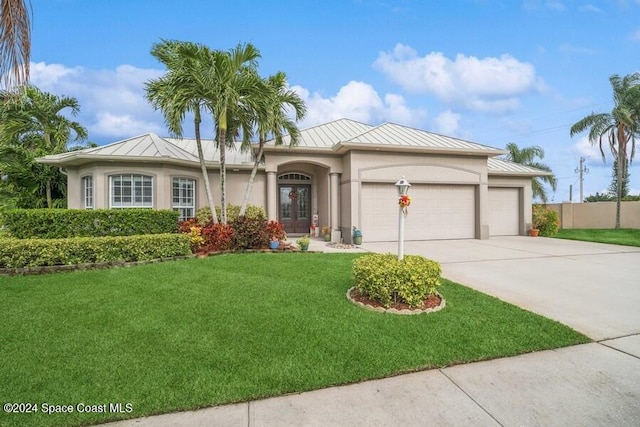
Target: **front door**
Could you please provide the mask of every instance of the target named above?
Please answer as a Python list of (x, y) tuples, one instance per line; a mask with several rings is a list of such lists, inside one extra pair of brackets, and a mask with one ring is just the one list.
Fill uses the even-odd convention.
[(279, 221), (284, 226), (286, 233), (301, 234), (308, 234), (310, 229), (311, 222), (310, 207), (310, 185), (298, 184), (281, 184), (279, 187)]

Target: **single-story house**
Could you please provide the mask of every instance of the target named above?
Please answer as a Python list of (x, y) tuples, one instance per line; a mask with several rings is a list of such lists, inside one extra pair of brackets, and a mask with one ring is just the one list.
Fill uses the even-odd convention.
[[(288, 234), (308, 233), (315, 216), (319, 226), (331, 226), (334, 240), (350, 241), (352, 226), (361, 229), (365, 241), (397, 241), (398, 217), (398, 197), (395, 183), (403, 176), (412, 184), (409, 193), (412, 199), (405, 222), (405, 238), (409, 240), (487, 238), (500, 235), (524, 235), (531, 225), (532, 177), (546, 175), (544, 171), (505, 161), (495, 157), (505, 154), (504, 150), (391, 123), (374, 126), (347, 119), (342, 119), (302, 130), (298, 147), (277, 146), (271, 142), (266, 145), (263, 161), (260, 165), (249, 203), (264, 207), (269, 218), (283, 223)], [(162, 138), (152, 133), (103, 146), (43, 157), (38, 161), (61, 167), (68, 177), (68, 207), (78, 209), (111, 208), (179, 209), (182, 218), (193, 217), (196, 210), (207, 204), (195, 139)], [(251, 154), (227, 149), (227, 201), (233, 204), (241, 204), (253, 163)], [(204, 152), (215, 201), (220, 201), (219, 153), (213, 140), (203, 140)]]

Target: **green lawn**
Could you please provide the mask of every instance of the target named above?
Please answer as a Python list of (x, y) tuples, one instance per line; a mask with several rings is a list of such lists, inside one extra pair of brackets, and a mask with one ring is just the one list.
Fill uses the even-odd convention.
[(564, 230), (560, 230), (555, 237), (565, 239), (578, 240), (631, 246), (640, 246), (640, 229), (570, 229)]
[[(562, 325), (447, 280), (439, 289), (448, 302), (445, 310), (427, 315), (402, 316), (369, 312), (346, 301), (345, 294), (351, 283), (352, 254), (239, 254), (98, 271), (83, 271), (44, 276), (0, 277), (1, 402), (37, 403), (41, 412), (34, 414), (0, 414), (0, 425), (79, 425), (222, 404), (354, 382), (396, 374), (588, 342), (588, 338)], [(131, 403), (131, 413), (78, 413), (76, 404), (92, 405)], [(73, 414), (44, 415), (41, 404), (73, 406)]]

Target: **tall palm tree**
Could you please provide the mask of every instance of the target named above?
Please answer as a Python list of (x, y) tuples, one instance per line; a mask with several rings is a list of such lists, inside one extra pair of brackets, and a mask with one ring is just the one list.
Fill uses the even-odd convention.
[(171, 134), (180, 139), (183, 134), (182, 123), (187, 112), (193, 112), (196, 142), (201, 170), (208, 204), (210, 208), (213, 222), (218, 223), (217, 215), (211, 189), (206, 163), (203, 152), (200, 129), (202, 108), (206, 108), (208, 85), (212, 84), (210, 77), (214, 59), (213, 52), (205, 46), (189, 42), (163, 40), (153, 45), (150, 53), (167, 67), (167, 73), (160, 78), (151, 80), (146, 83), (146, 97), (154, 108), (162, 110), (167, 126)]
[(244, 140), (248, 141), (253, 131), (254, 111), (259, 110), (259, 105), (264, 96), (262, 79), (257, 75), (257, 60), (260, 56), (259, 50), (251, 44), (239, 44), (234, 48), (226, 51), (214, 51), (214, 68), (211, 75), (215, 83), (210, 88), (207, 105), (213, 116), (220, 156), (221, 206), (221, 222), (225, 225), (227, 221), (226, 210), (226, 154), (227, 144), (233, 143), (231, 136), (242, 134)]
[(54, 204), (52, 195), (55, 187), (59, 187), (60, 171), (54, 166), (37, 164), (35, 160), (37, 157), (69, 151), (70, 140), (83, 141), (87, 138), (87, 130), (79, 123), (64, 116), (63, 111), (69, 110), (72, 117), (79, 113), (79, 102), (74, 98), (54, 95), (43, 91), (33, 86), (26, 86), (21, 88), (17, 95), (12, 92), (5, 91), (0, 96), (4, 101), (0, 110), (0, 148), (2, 159), (0, 169), (9, 182), (24, 184), (31, 181), (30, 188), (37, 193), (40, 189), (44, 189), (47, 207), (52, 208)]
[[(289, 146), (292, 147), (298, 144), (300, 132), (295, 122), (303, 119), (306, 113), (306, 107), (304, 102), (296, 92), (288, 88), (285, 72), (278, 72), (265, 80), (265, 95), (263, 101), (260, 105), (260, 110), (255, 112), (259, 139), (259, 143), (254, 163), (246, 189), (239, 216), (244, 216), (258, 168), (263, 156), (265, 144), (269, 135), (273, 136), (276, 145), (283, 145), (285, 135), (289, 135)], [(295, 120), (290, 119), (288, 113), (293, 113)]]
[[(621, 77), (615, 74), (609, 78), (613, 91), (614, 107), (610, 113), (592, 113), (575, 123), (570, 130), (571, 137), (589, 128), (588, 141), (594, 146), (597, 142), (604, 162), (605, 156), (602, 139), (606, 136), (613, 157), (617, 159), (618, 169), (618, 184), (622, 182), (625, 175), (627, 162), (631, 162), (635, 154), (635, 145), (636, 139), (640, 134), (640, 72)], [(622, 192), (622, 188), (619, 184), (616, 193), (616, 210), (615, 229), (620, 228), (620, 215)]]
[(31, 33), (30, 14), (25, 0), (0, 0), (0, 76), (2, 76), (6, 90), (27, 84), (29, 79), (29, 67), (31, 40)]
[[(526, 147), (521, 149), (514, 143), (508, 143), (506, 148), (509, 152), (506, 156), (507, 160), (524, 165), (543, 170), (548, 172), (552, 172), (551, 167), (536, 160), (537, 158), (544, 159), (544, 151), (541, 147), (537, 146)], [(554, 192), (556, 191), (557, 183), (556, 177), (552, 174), (539, 177), (532, 178), (532, 192), (534, 197), (538, 197), (543, 203), (547, 203), (548, 199), (548, 195), (543, 183), (543, 181), (550, 185)]]

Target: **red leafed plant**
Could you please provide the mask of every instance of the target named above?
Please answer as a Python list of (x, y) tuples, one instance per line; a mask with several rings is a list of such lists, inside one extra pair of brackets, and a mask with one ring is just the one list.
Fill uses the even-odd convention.
[(201, 234), (204, 240), (201, 246), (201, 251), (206, 252), (224, 251), (230, 249), (231, 244), (234, 232), (230, 225), (216, 224), (210, 224), (201, 229)]
[(266, 228), (266, 232), (269, 239), (272, 240), (276, 239), (279, 240), (283, 240), (287, 237), (284, 228), (284, 227), (281, 223), (272, 220), (267, 223)]

